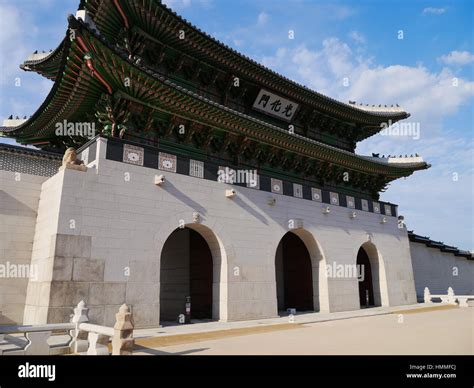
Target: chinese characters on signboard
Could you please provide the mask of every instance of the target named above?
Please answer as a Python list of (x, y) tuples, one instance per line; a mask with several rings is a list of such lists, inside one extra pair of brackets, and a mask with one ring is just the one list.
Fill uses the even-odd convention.
[(253, 108), (262, 112), (276, 117), (287, 121), (291, 121), (299, 105), (291, 101), (274, 94), (263, 89), (261, 89), (253, 105)]

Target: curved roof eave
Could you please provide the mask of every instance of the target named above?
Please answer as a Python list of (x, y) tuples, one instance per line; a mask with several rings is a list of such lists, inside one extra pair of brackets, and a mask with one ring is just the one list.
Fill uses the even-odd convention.
[[(65, 43), (68, 39), (66, 36), (57, 47), (56, 49), (51, 52), (47, 55), (39, 59), (27, 59), (19, 66), (22, 70), (27, 71), (31, 71), (36, 72), (41, 75), (45, 77), (54, 81), (60, 69), (61, 61), (65, 47)], [(49, 72), (48, 70), (48, 66), (53, 66)]]
[[(60, 45), (62, 46), (60, 64), (57, 75), (54, 80), (53, 86), (43, 102), (30, 118), (19, 125), (15, 126), (0, 126), (0, 136), (14, 138), (19, 143), (25, 145), (40, 145), (49, 143), (50, 136), (48, 136), (44, 133), (36, 137), (34, 142), (32, 136), (24, 134), (29, 127), (31, 129), (44, 114), (52, 114), (48, 112), (58, 113), (56, 111), (48, 108), (51, 102), (53, 102), (59, 91), (61, 90), (62, 80), (65, 75), (66, 70), (71, 48), (71, 40), (66, 36)], [(62, 101), (56, 107), (59, 111), (62, 106)], [(46, 130), (48, 126), (42, 127), (42, 131)], [(66, 90), (72, 87), (65, 85)], [(48, 119), (50, 126), (52, 125), (50, 119)]]
[[(0, 131), (2, 134), (6, 134), (20, 131), (21, 129), (25, 128), (37, 119), (38, 116), (42, 113), (53, 97), (59, 87), (60, 83), (59, 78), (55, 80), (55, 81), (50, 91), (43, 102), (40, 106), (30, 118), (21, 124), (17, 126), (13, 127), (8, 127), (0, 126)], [(63, 56), (61, 60), (61, 64), (59, 68), (58, 73), (64, 68), (67, 60), (67, 56), (63, 51)], [(64, 39), (59, 47), (68, 39)], [(68, 44), (66, 52), (68, 51), (70, 45)]]
[[(403, 110), (399, 112), (387, 111), (376, 111), (369, 107), (359, 107), (356, 105), (342, 102), (313, 90), (290, 79), (259, 63), (253, 59), (237, 51), (229, 46), (206, 33), (190, 22), (179, 15), (166, 5), (154, 0), (150, 0), (150, 10), (152, 6), (162, 9), (178, 23), (192, 31), (212, 44), (215, 50), (224, 50), (227, 55), (231, 56), (234, 60), (228, 60), (229, 64), (237, 61), (241, 61), (252, 67), (256, 70), (264, 73), (280, 82), (284, 82), (288, 86), (292, 87), (299, 95), (305, 95), (314, 100), (314, 108), (319, 110), (319, 105), (334, 105), (337, 109), (341, 109), (347, 112), (352, 112), (353, 117), (365, 117), (375, 122), (364, 124), (369, 125), (379, 124), (385, 120), (390, 119), (395, 122), (410, 117), (409, 113)], [(109, 19), (102, 17), (96, 21), (93, 15), (93, 19), (99, 29)], [(91, 2), (81, 1), (81, 6), (87, 8), (91, 9)], [(122, 0), (122, 5), (125, 4), (129, 8), (128, 0)], [(185, 39), (183, 44), (188, 42), (190, 39)], [(110, 2), (110, 7), (114, 7), (113, 2)], [(158, 20), (154, 15), (151, 19)], [(143, 9), (145, 13), (149, 9)]]
[[(81, 20), (74, 18), (74, 21), (78, 22), (90, 34), (102, 44), (106, 46), (112, 53), (127, 63), (141, 72), (175, 89), (181, 93), (185, 93), (193, 98), (214, 106), (221, 110), (268, 128), (268, 129), (275, 130), (281, 133), (288, 134), (287, 130), (224, 106), (174, 83), (160, 74), (155, 73), (145, 66), (137, 63), (124, 54), (118, 51), (116, 47), (107, 42), (105, 38), (99, 35)], [(416, 170), (429, 168), (430, 165), (425, 162), (417, 163), (388, 163), (383, 160), (355, 154), (351, 152), (296, 134), (292, 134), (291, 136), (304, 142), (328, 149), (339, 154), (352, 158), (362, 159), (367, 162), (376, 164), (382, 166), (393, 167), (410, 173)]]
[[(146, 75), (155, 79), (174, 89), (179, 93), (183, 93), (188, 95), (195, 100), (199, 100), (204, 103), (212, 105), (225, 112), (239, 117), (245, 120), (253, 123), (281, 133), (286, 135), (287, 131), (279, 127), (236, 111), (217, 103), (175, 84), (161, 75), (157, 75), (144, 66), (138, 65), (125, 55), (117, 51), (117, 49), (105, 40), (104, 37), (97, 35), (95, 31), (89, 29), (88, 25), (70, 15), (69, 19), (71, 23), (76, 23), (87, 31), (93, 38), (97, 40), (108, 49), (111, 53)], [(402, 175), (410, 175), (414, 170), (424, 169), (430, 167), (426, 162), (411, 165), (403, 164), (397, 165), (393, 163), (389, 164), (381, 160), (373, 160), (372, 158), (355, 154), (324, 143), (295, 134), (291, 134), (294, 138), (320, 148), (327, 149), (340, 155), (345, 155), (346, 157), (359, 159), (369, 163), (387, 167), (395, 167)], [(0, 131), (7, 134), (10, 133), (18, 132), (34, 123), (39, 115), (53, 97), (57, 89), (60, 82), (60, 77), (55, 82), (52, 89), (41, 106), (29, 120), (22, 124), (16, 127), (5, 128), (0, 127)], [(67, 63), (69, 49), (71, 44), (66, 40), (66, 46), (63, 55), (61, 69), (64, 69)], [(388, 171), (386, 175), (390, 175)]]
[(182, 23), (195, 31), (199, 34), (212, 41), (217, 45), (246, 61), (270, 74), (279, 78), (291, 84), (304, 91), (312, 93), (316, 97), (328, 100), (330, 102), (345, 108), (364, 113), (364, 114), (389, 118), (390, 117), (402, 119), (409, 117), (409, 113), (405, 111), (401, 111), (396, 113), (388, 111), (386, 112), (369, 112), (363, 108), (360, 108), (355, 105), (345, 103), (328, 96), (324, 95), (288, 78), (277, 72), (259, 63), (253, 59), (241, 53), (215, 38), (203, 31), (193, 24), (179, 15), (166, 5), (160, 2), (159, 4)]

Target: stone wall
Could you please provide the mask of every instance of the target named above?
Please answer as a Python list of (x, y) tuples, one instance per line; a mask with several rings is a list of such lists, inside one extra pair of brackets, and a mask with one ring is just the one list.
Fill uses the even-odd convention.
[[(291, 220), (296, 221), (294, 230), (306, 244), (312, 260), (315, 304), (317, 310), (328, 312), (360, 309), (357, 278), (325, 277), (326, 265), (354, 265), (361, 245), (368, 242), (375, 250), (381, 273), (379, 277), (382, 305), (402, 305), (416, 302), (410, 253), (406, 229), (398, 229), (396, 217), (386, 217), (386, 223), (381, 223), (382, 215), (358, 210), (355, 220), (348, 216), (354, 210), (332, 205), (330, 214), (323, 214), (322, 209), (326, 204), (235, 186), (237, 194), (233, 199), (225, 197), (226, 184), (105, 159), (105, 139), (99, 139), (98, 158), (87, 172), (63, 170), (46, 182), (43, 187), (33, 253), (33, 261), (42, 265), (43, 272), (38, 285), (30, 285), (24, 323), (64, 322), (67, 312), (82, 298), (91, 308), (91, 321), (110, 326), (119, 303), (131, 305), (137, 327), (156, 326), (160, 321), (160, 262), (163, 245), (171, 233), (182, 223), (199, 232), (207, 241), (213, 255), (213, 318), (223, 320), (238, 320), (277, 316), (277, 303), (275, 273), (275, 255), (280, 240), (290, 228)], [(154, 184), (155, 174), (165, 174), (165, 183), (159, 187)], [(277, 201), (273, 206), (269, 204), (268, 197), (274, 197)], [(40, 226), (44, 219), (53, 220), (46, 226)], [(196, 221), (195, 212), (201, 216)]]
[[(0, 171), (0, 264), (4, 271), (8, 265), (22, 265), (34, 270), (34, 278), (6, 276), (0, 280), (0, 324), (60, 322), (68, 321), (71, 310), (82, 299), (89, 305), (91, 322), (107, 325), (114, 323), (114, 315), (122, 303), (130, 304), (138, 327), (155, 326), (160, 323), (160, 278), (163, 291), (161, 302), (181, 300), (188, 291), (167, 287), (167, 278), (181, 276), (185, 285), (184, 264), (177, 262), (187, 256), (186, 245), (171, 241), (163, 252), (164, 244), (175, 229), (183, 224), (201, 234), (209, 245), (213, 258), (213, 318), (226, 321), (277, 316), (277, 287), (283, 288), (275, 271), (277, 248), (283, 236), (290, 230), (299, 236), (306, 245), (312, 261), (314, 305), (316, 311), (329, 312), (359, 309), (358, 279), (345, 276), (326, 276), (326, 268), (355, 265), (359, 248), (363, 245), (370, 257), (376, 296), (382, 306), (410, 304), (422, 297), (424, 287), (428, 286), (432, 293), (445, 293), (449, 286), (458, 294), (473, 294), (473, 261), (407, 240), (407, 230), (398, 228), (396, 218), (382, 215), (358, 210), (356, 219), (348, 216), (354, 210), (233, 185), (238, 195), (232, 198), (225, 197), (226, 184), (106, 159), (106, 141), (100, 138), (92, 145), (88, 172), (65, 169), (50, 178), (18, 172)], [(156, 187), (154, 178), (156, 174), (165, 174), (165, 184)], [(161, 265), (162, 255), (172, 255), (176, 261)], [(328, 215), (322, 211), (327, 205), (331, 210)], [(169, 319), (178, 314), (170, 312)], [(270, 197), (276, 200), (273, 206)]]
[[(63, 263), (60, 259), (55, 262), (54, 257), (54, 252), (57, 238), (56, 236), (59, 214), (61, 195), (63, 180), (63, 176), (58, 173), (43, 183), (38, 208), (38, 213), (31, 256), (31, 265), (38, 269), (38, 275), (35, 279), (31, 279), (28, 285), (24, 319), (25, 324), (32, 322), (48, 322), (48, 314), (53, 313), (48, 308), (54, 305), (54, 299), (49, 304), (50, 292), (52, 287), (53, 273), (53, 267), (56, 272), (53, 276), (60, 276), (56, 273), (61, 272)], [(61, 246), (58, 251), (61, 252)], [(60, 322), (68, 322), (63, 320)]]
[(433, 247), (428, 247), (424, 244), (415, 242), (410, 242), (410, 248), (412, 259), (416, 290), (418, 300), (423, 300), (424, 287), (428, 287), (432, 294), (446, 294), (449, 287), (452, 287), (455, 293), (459, 295), (465, 294), (470, 295), (474, 295), (474, 261), (466, 259), (465, 257), (458, 257), (451, 253), (445, 252)]
[[(0, 324), (21, 324), (23, 320), (24, 309), (29, 275), (32, 269), (31, 275), (35, 275), (35, 268), (30, 266), (32, 250), (38, 206), (42, 183), (48, 178), (43, 176), (37, 176), (24, 173), (0, 170), (0, 286)], [(16, 154), (15, 158), (22, 158)]]

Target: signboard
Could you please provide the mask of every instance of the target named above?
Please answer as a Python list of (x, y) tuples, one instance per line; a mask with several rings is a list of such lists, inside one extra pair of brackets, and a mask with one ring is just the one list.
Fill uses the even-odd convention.
[(266, 114), (282, 119), (286, 121), (291, 121), (299, 105), (299, 104), (293, 102), (268, 91), (261, 89), (253, 105), (253, 108)]

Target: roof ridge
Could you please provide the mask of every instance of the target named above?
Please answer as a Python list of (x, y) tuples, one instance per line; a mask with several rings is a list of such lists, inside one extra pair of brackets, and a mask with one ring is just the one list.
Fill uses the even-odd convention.
[[(335, 103), (356, 111), (381, 117), (382, 115), (376, 113), (405, 113), (408, 118), (410, 114), (407, 111), (403, 110), (399, 112), (394, 112), (389, 110), (385, 111), (374, 111), (360, 107), (354, 104), (344, 102), (323, 94), (287, 77), (268, 67), (258, 62), (254, 59), (234, 49), (201, 29), (177, 13), (165, 4), (158, 0), (157, 4), (174, 16), (179, 20), (193, 29), (198, 33), (209, 39), (214, 43), (229, 51), (263, 70), (288, 82), (299, 88), (316, 95), (317, 97), (330, 100)], [(379, 104), (383, 106), (387, 104)]]
[(14, 153), (20, 153), (29, 154), (34, 156), (45, 157), (56, 159), (61, 159), (62, 155), (58, 153), (51, 152), (38, 149), (16, 145), (4, 143), (0, 143), (0, 151), (6, 151)]
[[(407, 231), (410, 242), (423, 243), (428, 247), (436, 248), (443, 252), (447, 253), (451, 253), (456, 256), (460, 256), (464, 257), (469, 260), (474, 260), (474, 254), (469, 251), (460, 249), (454, 246), (446, 245), (445, 242), (432, 240), (430, 237), (418, 235), (412, 231)], [(450, 251), (457, 251), (455, 252), (448, 252)]]
[[(123, 53), (119, 51), (117, 47), (109, 43), (103, 36), (99, 35), (80, 19), (75, 18), (73, 15), (70, 15), (74, 20), (84, 27), (92, 35), (113, 52), (134, 67), (154, 78), (159, 80), (164, 83), (179, 91), (187, 94), (206, 103), (213, 105), (221, 109), (238, 116), (273, 129), (286, 134), (288, 131), (276, 125), (268, 123), (259, 119), (245, 114), (211, 100), (192, 91), (173, 82), (159, 73), (152, 70), (145, 66), (138, 64)], [(351, 157), (362, 158), (367, 161), (384, 166), (389, 166), (395, 163), (388, 164), (381, 160), (372, 159), (368, 156), (361, 155), (309, 138), (294, 133), (291, 135), (298, 139), (339, 152)], [(396, 166), (402, 168), (406, 168), (410, 170), (412, 166), (404, 163)], [(423, 162), (424, 165), (429, 165)]]
[[(264, 121), (234, 110), (193, 92), (183, 87), (176, 84), (165, 77), (153, 71), (145, 65), (139, 65), (117, 47), (113, 45), (103, 36), (89, 27), (89, 25), (82, 20), (77, 18), (73, 15), (68, 16), (69, 26), (84, 28), (84, 30), (100, 43), (106, 47), (119, 58), (140, 72), (158, 80), (179, 92), (187, 94), (195, 99), (216, 107), (221, 110), (255, 123), (279, 132), (286, 135), (288, 131), (278, 126), (268, 123)], [(361, 155), (327, 144), (296, 134), (292, 134), (293, 138), (306, 143), (331, 151), (336, 152), (340, 155), (345, 155), (356, 160), (368, 162), (375, 168), (375, 166), (396, 167), (403, 175), (403, 171), (410, 172), (414, 172), (414, 167), (409, 165), (391, 166), (387, 163), (381, 160), (371, 160)], [(18, 127), (10, 128), (4, 132), (12, 132), (17, 130), (28, 123), (31, 119)], [(426, 168), (427, 164), (423, 163), (415, 167)], [(67, 58), (66, 49), (62, 57)], [(126, 94), (126, 92), (116, 91), (119, 93)], [(54, 85), (50, 93), (54, 92)], [(66, 62), (61, 63), (63, 67)], [(58, 85), (57, 79), (55, 85)], [(31, 118), (35, 118), (34, 114)]]

